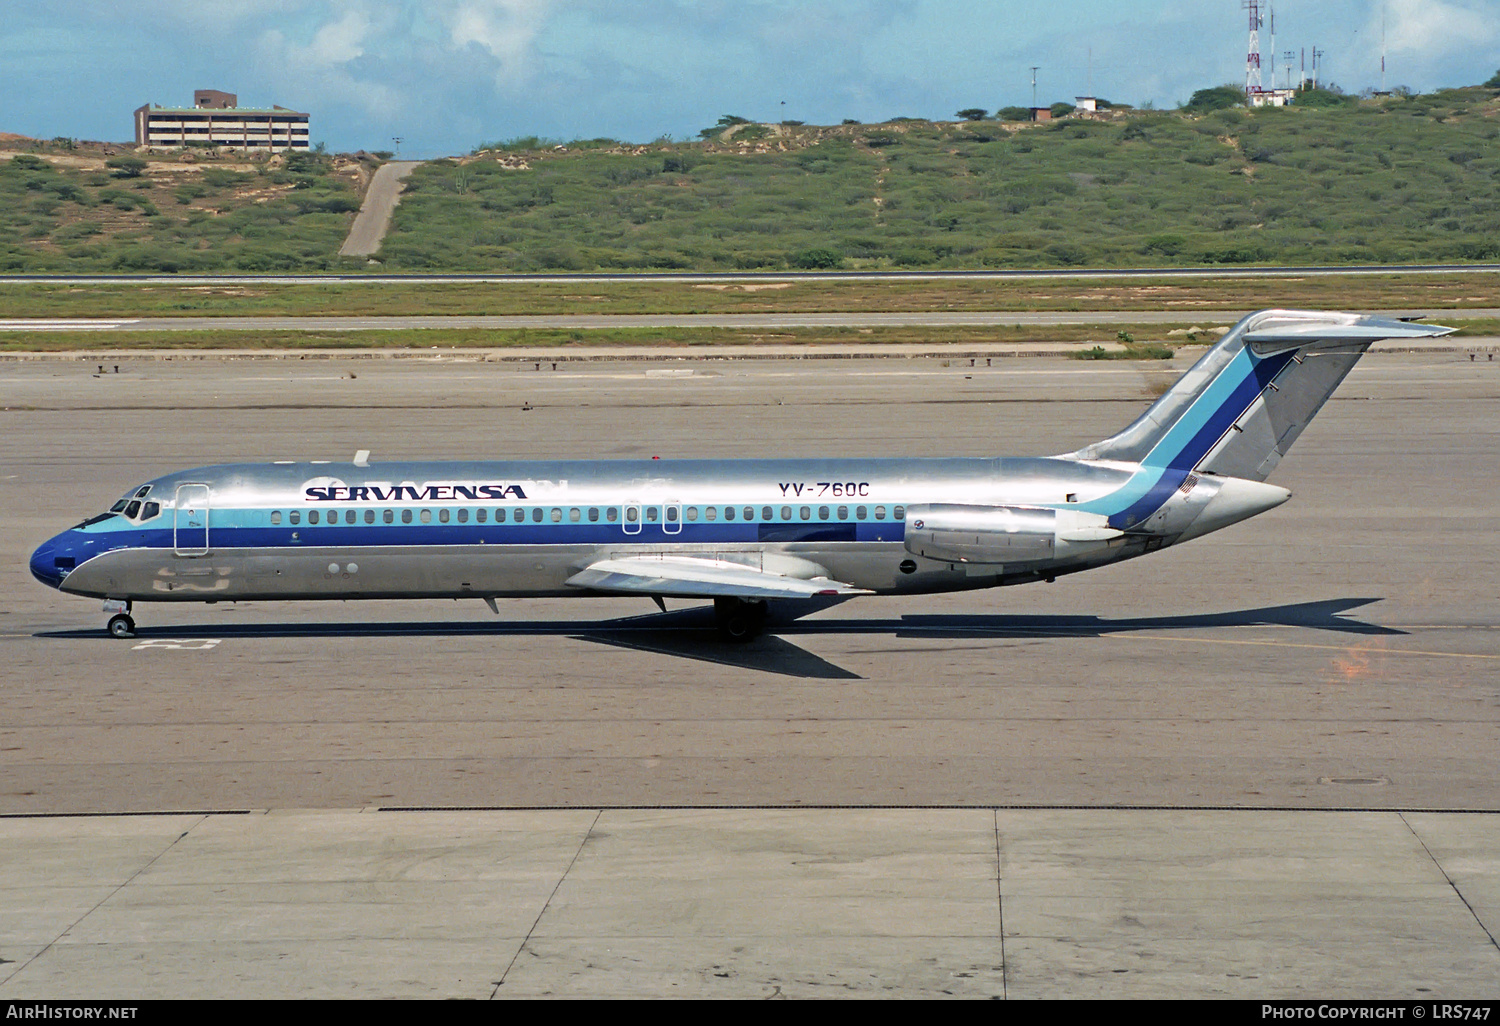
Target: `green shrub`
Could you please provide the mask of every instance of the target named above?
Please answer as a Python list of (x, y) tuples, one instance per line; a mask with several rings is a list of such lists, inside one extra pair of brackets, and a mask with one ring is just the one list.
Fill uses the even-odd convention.
[(106, 160), (105, 165), (113, 170), (112, 176), (118, 179), (131, 179), (140, 177), (148, 166), (148, 162), (141, 158), (129, 155), (119, 155)]
[(1232, 85), (1224, 85), (1197, 90), (1182, 109), (1193, 112), (1204, 112), (1223, 109), (1245, 104), (1245, 94), (1242, 88)]
[(837, 251), (829, 248), (812, 248), (788, 254), (787, 261), (791, 266), (801, 269), (809, 270), (818, 269), (833, 269), (841, 267), (844, 261), (843, 255)]

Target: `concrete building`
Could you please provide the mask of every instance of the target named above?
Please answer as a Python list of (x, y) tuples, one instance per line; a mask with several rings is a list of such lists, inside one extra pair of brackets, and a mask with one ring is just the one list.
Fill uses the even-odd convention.
[(147, 103), (135, 111), (135, 137), (137, 146), (156, 149), (196, 146), (273, 152), (309, 149), (308, 130), (309, 114), (275, 106), (269, 109), (237, 108), (237, 95), (213, 90), (196, 90), (193, 108), (170, 108)]
[(1292, 89), (1262, 89), (1252, 91), (1247, 94), (1247, 104), (1252, 107), (1280, 107), (1294, 104), (1296, 91)]

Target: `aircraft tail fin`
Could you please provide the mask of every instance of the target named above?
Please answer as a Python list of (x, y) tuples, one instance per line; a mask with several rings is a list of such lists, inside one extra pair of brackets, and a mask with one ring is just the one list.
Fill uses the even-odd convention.
[(1120, 433), (1068, 455), (1078, 459), (1119, 461), (1263, 481), (1369, 346), (1378, 340), (1428, 338), (1449, 334), (1456, 329), (1356, 314), (1268, 309), (1245, 317), (1137, 420)]

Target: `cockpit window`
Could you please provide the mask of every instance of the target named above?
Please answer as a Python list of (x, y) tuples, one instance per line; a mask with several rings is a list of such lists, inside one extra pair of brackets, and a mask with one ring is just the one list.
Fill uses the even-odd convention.
[(122, 498), (115, 503), (109, 510), (110, 513), (118, 513), (123, 511), (126, 507), (129, 501), (129, 498)]
[(142, 520), (149, 520), (160, 514), (160, 503), (153, 501), (149, 501), (144, 503), (142, 511)]
[(135, 498), (143, 498), (150, 492), (152, 485), (145, 485), (138, 489), (135, 494)]
[(138, 500), (131, 500), (124, 511), (124, 515), (129, 519), (135, 519), (141, 508), (141, 502)]

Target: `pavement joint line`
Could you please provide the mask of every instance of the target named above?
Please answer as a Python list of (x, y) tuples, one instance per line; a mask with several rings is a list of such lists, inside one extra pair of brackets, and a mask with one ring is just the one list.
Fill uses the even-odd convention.
[(486, 806), (373, 806), (362, 809), (345, 807), (295, 807), (256, 809), (197, 810), (192, 812), (162, 811), (35, 813), (0, 813), (0, 820), (170, 817), (188, 815), (206, 817), (285, 813), (451, 813), (575, 812), (593, 810), (597, 812), (856, 812), (904, 811), (927, 812), (964, 811), (1049, 812), (1053, 811), (1179, 813), (1216, 812), (1253, 813), (1408, 814), (1500, 816), (1500, 808), (1484, 809), (1391, 806), (1181, 805), (1087, 804), (895, 804), (826, 804), (626, 805), (603, 804)]
[(1004, 918), (1003, 887), (1003, 856), (998, 815), (999, 810), (995, 808), (992, 812), (993, 835), (995, 844), (995, 858), (998, 931), (1001, 953), (1002, 1000), (1008, 999), (1008, 977), (1009, 963), (1006, 956)]
[(497, 996), (507, 977), (520, 955), (526, 948), (537, 927), (587, 844), (605, 810), (599, 809), (580, 841), (578, 847), (568, 865), (559, 876), (555, 885), (506, 967), (494, 985), (490, 996), (492, 1001)]
[(1500, 942), (1484, 923), (1471, 903), (1428, 846), (1425, 840), (1406, 818), (1404, 814), (1397, 816), (1411, 833), (1468, 911), (1494, 948), (1500, 951)]
[(197, 826), (202, 825), (213, 814), (209, 813), (200, 813), (197, 821), (169, 842), (163, 849), (140, 866), (126, 879), (113, 888), (97, 902), (66, 927), (52, 940), (19, 965), (14, 971), (0, 980), (0, 987), (9, 982), (53, 948), (59, 941), (91, 915), (137, 879), (183, 839)]

